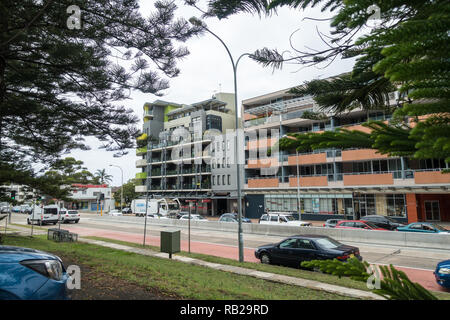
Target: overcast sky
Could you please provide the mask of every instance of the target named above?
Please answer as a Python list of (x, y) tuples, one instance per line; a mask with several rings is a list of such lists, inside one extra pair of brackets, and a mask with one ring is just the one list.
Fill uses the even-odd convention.
[[(265, 47), (278, 49), (279, 51), (290, 50), (289, 37), (295, 30), (300, 29), (292, 39), (294, 47), (303, 50), (307, 47), (318, 49), (325, 47), (316, 32), (316, 28), (325, 33), (329, 31), (329, 22), (320, 22), (302, 19), (308, 17), (324, 19), (330, 17), (330, 13), (323, 13), (316, 9), (309, 9), (304, 12), (283, 8), (275, 15), (260, 18), (249, 14), (240, 14), (225, 20), (210, 19), (206, 21), (209, 29), (218, 35), (227, 45), (235, 60), (243, 53)], [(177, 78), (171, 79), (169, 88), (162, 97), (136, 92), (124, 104), (133, 109), (141, 120), (143, 115), (143, 103), (160, 99), (183, 104), (189, 104), (210, 98), (217, 91), (233, 93), (233, 73), (231, 63), (225, 49), (217, 39), (206, 33), (202, 37), (189, 39), (184, 45), (190, 50), (190, 55), (178, 63), (181, 73)], [(245, 56), (239, 63), (238, 72), (238, 102), (250, 98), (275, 91), (292, 87), (316, 78), (323, 78), (352, 70), (353, 60), (337, 60), (327, 68), (321, 69), (316, 67), (302, 68), (298, 65), (284, 64), (283, 69), (272, 72), (272, 68), (264, 68)], [(92, 151), (74, 151), (70, 155), (82, 161), (91, 172), (105, 168), (113, 177), (112, 185), (117, 186), (121, 184), (121, 173), (119, 168), (109, 166), (109, 164), (119, 165), (123, 170), (125, 183), (139, 171), (135, 166), (136, 157), (134, 149), (130, 149), (128, 155), (118, 158), (113, 158), (113, 153), (96, 149), (99, 144), (95, 139), (89, 139), (92, 143)], [(178, 15), (188, 19), (193, 16), (199, 17), (200, 13), (194, 9), (184, 7), (179, 0)], [(153, 1), (141, 0), (141, 13), (146, 17), (153, 9)], [(142, 119), (139, 126), (142, 127)]]

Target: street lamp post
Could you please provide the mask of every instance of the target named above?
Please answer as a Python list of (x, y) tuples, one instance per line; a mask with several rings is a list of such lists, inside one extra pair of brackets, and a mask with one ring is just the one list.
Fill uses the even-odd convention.
[(242, 197), (240, 175), (239, 151), (238, 144), (238, 131), (239, 125), (238, 110), (237, 87), (237, 70), (238, 64), (241, 58), (245, 56), (250, 56), (250, 53), (244, 53), (239, 56), (235, 63), (230, 51), (222, 39), (206, 27), (206, 24), (200, 20), (194, 17), (188, 20), (195, 26), (200, 27), (212, 35), (220, 41), (225, 48), (228, 54), (232, 64), (233, 69), (234, 83), (234, 91), (235, 113), (236, 128), (235, 149), (236, 158), (237, 176), (237, 185), (238, 197), (237, 201), (238, 209), (238, 233), (239, 255), (239, 263), (244, 261), (243, 247), (242, 224)]
[(121, 189), (121, 203), (120, 205), (121, 211), (122, 213), (123, 195), (123, 171), (121, 167), (119, 166), (110, 164), (109, 166), (116, 167), (118, 167), (121, 171), (121, 182), (122, 180)]

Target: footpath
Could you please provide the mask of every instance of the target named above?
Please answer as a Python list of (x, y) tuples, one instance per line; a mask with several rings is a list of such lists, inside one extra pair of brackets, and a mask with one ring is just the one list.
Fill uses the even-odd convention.
[[(320, 290), (332, 293), (359, 299), (380, 300), (384, 300), (384, 298), (371, 292), (334, 285), (311, 280), (288, 276), (254, 270), (235, 266), (212, 263), (197, 259), (176, 255), (172, 255), (172, 260), (206, 267), (227, 272), (248, 276), (285, 284), (309, 288), (309, 289)], [(132, 247), (124, 245), (109, 242), (90, 239), (79, 237), (78, 241), (133, 253), (161, 258), (165, 259), (169, 259), (169, 254), (158, 252), (148, 249)], [(15, 225), (10, 229), (16, 229), (20, 235), (24, 235), (29, 236), (31, 231), (27, 228), (19, 227)], [(38, 230), (34, 230), (35, 235), (48, 233), (46, 231)]]

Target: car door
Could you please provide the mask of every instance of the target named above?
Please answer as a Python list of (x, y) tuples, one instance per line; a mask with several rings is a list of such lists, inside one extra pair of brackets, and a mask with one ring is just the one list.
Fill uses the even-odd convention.
[(317, 258), (317, 249), (312, 241), (308, 239), (297, 239), (297, 242), (295, 248), (293, 249), (293, 253), (290, 258), (291, 261), (290, 264), (295, 266), (298, 267), (300, 266), (301, 262), (313, 260)]
[(296, 253), (292, 250), (297, 246), (297, 239), (288, 238), (282, 242), (272, 250), (271, 258), (274, 263), (285, 265), (292, 265), (293, 261), (292, 260), (292, 256)]

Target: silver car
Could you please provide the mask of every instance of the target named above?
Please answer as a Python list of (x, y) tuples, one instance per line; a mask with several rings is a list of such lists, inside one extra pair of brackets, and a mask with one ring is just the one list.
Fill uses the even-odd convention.
[(80, 220), (80, 215), (78, 211), (74, 210), (61, 209), (60, 213), (61, 217), (61, 222), (64, 223), (68, 223), (73, 222), (78, 223)]

